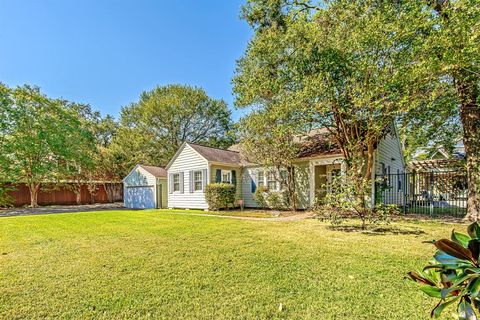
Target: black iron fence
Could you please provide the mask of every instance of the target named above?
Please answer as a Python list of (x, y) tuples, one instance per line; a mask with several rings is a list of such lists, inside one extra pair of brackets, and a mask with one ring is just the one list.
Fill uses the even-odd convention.
[(443, 172), (419, 172), (392, 174), (376, 175), (375, 192), (375, 204), (397, 204), (403, 213), (407, 214), (412, 213), (416, 214), (445, 215), (462, 216), (466, 214), (467, 200), (467, 178), (466, 173), (459, 171), (448, 171)]

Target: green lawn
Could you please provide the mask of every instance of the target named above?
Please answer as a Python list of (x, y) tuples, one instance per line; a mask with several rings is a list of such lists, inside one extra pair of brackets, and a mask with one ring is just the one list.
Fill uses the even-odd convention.
[(421, 241), (448, 236), (452, 228), (460, 229), (464, 227), (431, 222), (427, 223), (411, 222), (395, 223), (395, 227), (407, 230), (421, 229), (422, 234), (376, 235), (331, 230), (328, 225), (312, 219), (292, 222), (250, 221), (172, 214), (165, 211), (149, 210), (145, 211), (111, 211), (0, 218), (0, 319), (39, 318), (86, 318), (117, 319), (121, 318), (188, 319), (428, 319), (429, 310), (436, 303), (419, 292), (414, 283), (404, 280), (406, 272), (422, 266), (433, 251), (433, 247)]

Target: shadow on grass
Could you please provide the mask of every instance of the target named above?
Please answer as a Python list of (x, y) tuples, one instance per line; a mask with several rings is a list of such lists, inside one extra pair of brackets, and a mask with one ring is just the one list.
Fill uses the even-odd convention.
[(396, 226), (367, 226), (364, 230), (358, 225), (338, 225), (336, 226), (327, 226), (331, 230), (345, 232), (358, 232), (369, 235), (418, 235), (426, 233), (423, 230), (415, 228), (404, 228)]

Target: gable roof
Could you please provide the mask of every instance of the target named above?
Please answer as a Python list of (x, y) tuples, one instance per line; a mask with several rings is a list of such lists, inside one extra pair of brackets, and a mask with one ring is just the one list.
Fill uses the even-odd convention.
[(157, 178), (166, 178), (167, 176), (167, 171), (164, 167), (160, 167), (143, 165), (139, 164), (138, 166), (145, 170)]
[(211, 147), (204, 146), (198, 144), (186, 143), (191, 147), (198, 153), (208, 161), (224, 163), (231, 164), (240, 165), (240, 156), (239, 152)]
[[(342, 152), (336, 143), (330, 136), (327, 130), (323, 128), (315, 129), (303, 135), (296, 136), (294, 141), (299, 145), (298, 159), (316, 157), (338, 155), (342, 155)], [(248, 159), (245, 150), (240, 143), (230, 147), (228, 150), (240, 152), (241, 163), (245, 165), (252, 164)]]

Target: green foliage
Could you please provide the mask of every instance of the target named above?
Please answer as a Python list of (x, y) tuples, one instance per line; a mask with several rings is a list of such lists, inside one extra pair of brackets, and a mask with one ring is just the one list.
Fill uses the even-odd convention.
[(298, 158), (298, 154), (300, 147), (298, 140), (298, 136), (304, 133), (307, 129), (298, 118), (302, 117), (301, 111), (281, 108), (279, 107), (267, 110), (255, 111), (240, 120), (237, 126), (237, 132), (240, 139), (243, 152), (247, 157), (250, 162), (255, 163), (267, 168), (277, 168), (277, 171), (284, 170), (287, 174), (284, 176), (276, 175), (277, 182), (284, 186), (285, 195), (288, 199), (291, 209), (296, 210), (296, 196), (295, 187), (294, 160)]
[(8, 186), (0, 182), (0, 208), (4, 207), (8, 207), (12, 205), (14, 200), (14, 198), (8, 193), (11, 191), (15, 190), (15, 188), (11, 186)]
[(265, 186), (261, 186), (256, 189), (254, 194), (254, 198), (256, 202), (261, 208), (266, 209), (266, 208), (276, 210), (286, 210), (290, 207), (288, 203), (288, 194), (284, 191), (276, 191), (270, 190)]
[(257, 204), (260, 208), (264, 209), (268, 208), (267, 202), (265, 196), (265, 194), (270, 190), (265, 186), (261, 185), (256, 188), (254, 195), (254, 199)]
[(2, 155), (0, 162), (1, 168), (5, 175), (4, 180), (11, 182), (23, 182), (29, 187), (31, 195), (31, 205), (36, 207), (36, 196), (42, 183), (65, 180), (81, 166), (91, 161), (91, 154), (95, 147), (95, 142), (91, 132), (83, 126), (76, 112), (66, 107), (63, 101), (51, 99), (40, 92), (39, 88), (27, 86), (11, 89), (3, 88), (2, 91), (6, 92), (9, 102), (0, 104), (0, 127), (1, 131), (0, 148)]
[[(239, 107), (256, 107), (257, 113), (266, 113), (283, 120), (282, 115), (292, 115), (297, 128), (325, 128), (340, 148), (358, 192), (363, 192), (362, 199), (371, 193), (371, 188), (363, 188), (364, 181), (370, 179), (373, 168), (375, 147), (386, 134), (393, 131), (392, 126), (400, 114), (408, 111), (418, 105), (415, 100), (423, 91), (412, 84), (419, 82), (412, 77), (406, 77), (414, 66), (411, 62), (415, 55), (416, 46), (422, 44), (416, 29), (410, 25), (410, 17), (398, 8), (398, 4), (390, 1), (351, 1), (344, 0), (330, 1), (319, 5), (314, 1), (277, 1), (249, 0), (244, 9), (244, 16), (254, 28), (255, 33), (244, 56), (238, 61), (236, 74), (233, 80), (236, 103)], [(267, 132), (273, 132), (272, 127), (267, 126)], [(403, 32), (394, 32), (402, 27)]]
[(420, 290), (432, 297), (440, 300), (430, 314), (434, 317), (438, 317), (447, 306), (456, 304), (459, 319), (470, 320), (477, 319), (480, 308), (480, 269), (479, 265), (480, 241), (480, 226), (476, 221), (467, 227), (468, 235), (457, 232), (453, 230), (451, 236), (451, 240), (445, 239), (441, 239), (433, 242), (437, 249), (433, 258), (423, 270), (409, 273), (411, 279), (421, 284)]
[(167, 86), (158, 86), (152, 90), (143, 92), (140, 96), (139, 101), (122, 108), (120, 119), (120, 126), (112, 144), (112, 151), (117, 158), (121, 159), (126, 173), (137, 163), (147, 163), (153, 165), (166, 165), (184, 141), (209, 145), (216, 147), (228, 147), (234, 142), (230, 135), (231, 123), (231, 113), (223, 100), (219, 100), (208, 97), (204, 89), (182, 85), (169, 85)]
[(362, 228), (365, 229), (368, 223), (375, 225), (384, 222), (388, 222), (390, 216), (398, 213), (398, 208), (394, 205), (386, 205), (380, 204), (374, 207), (370, 205), (370, 198), (365, 196), (365, 190), (370, 190), (370, 181), (365, 179), (360, 187), (355, 180), (350, 179), (351, 175), (347, 173), (346, 175), (333, 177), (328, 186), (324, 186), (324, 190), (328, 190), (323, 198), (321, 198), (314, 208), (318, 213), (320, 218), (330, 220), (335, 225), (340, 225), (346, 218), (356, 217), (362, 220)]
[(210, 210), (218, 210), (224, 208), (228, 209), (230, 206), (235, 207), (236, 192), (236, 188), (233, 184), (221, 183), (214, 183), (206, 186), (205, 191), (205, 197), (208, 204)]

